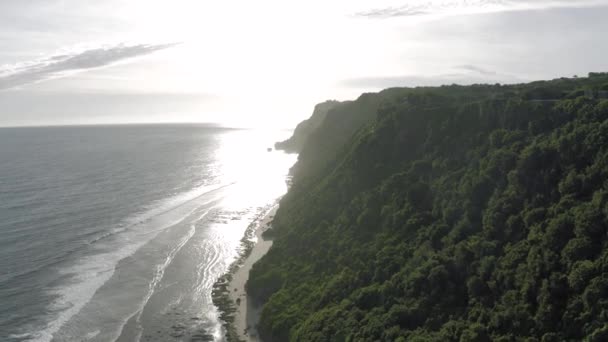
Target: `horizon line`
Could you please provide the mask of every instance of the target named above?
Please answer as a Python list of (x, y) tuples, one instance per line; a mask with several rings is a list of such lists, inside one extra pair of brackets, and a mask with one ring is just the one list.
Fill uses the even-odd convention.
[[(77, 123), (55, 124), (36, 124), (28, 125), (30, 124), (16, 125), (0, 125), (0, 129), (19, 128), (58, 128), (81, 127), (101, 127), (124, 126), (200, 126), (204, 126), (212, 128), (242, 130), (251, 129), (263, 129), (268, 127), (252, 126), (245, 126), (225, 125), (220, 123), (208, 122), (127, 122), (125, 123), (118, 122), (114, 123)], [(274, 127), (278, 130), (293, 130), (293, 128), (281, 127)]]

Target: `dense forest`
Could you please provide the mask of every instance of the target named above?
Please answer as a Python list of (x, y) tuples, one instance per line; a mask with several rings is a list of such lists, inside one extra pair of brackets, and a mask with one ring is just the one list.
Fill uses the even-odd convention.
[(258, 330), (264, 341), (608, 341), (608, 113), (608, 74), (594, 73), (589, 76), (515, 85), (484, 85), (389, 89), (376, 94), (365, 94), (355, 101), (335, 104), (301, 147), (290, 192), (284, 197), (269, 234), (275, 239), (272, 249), (251, 271), (247, 291), (264, 306)]

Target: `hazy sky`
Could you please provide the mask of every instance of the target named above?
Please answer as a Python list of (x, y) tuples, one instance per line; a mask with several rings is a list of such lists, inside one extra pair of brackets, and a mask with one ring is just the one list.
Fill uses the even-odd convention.
[(0, 0), (0, 126), (94, 123), (146, 122), (218, 122), (236, 126), (267, 125), (290, 127), (309, 115), (315, 103), (328, 99), (351, 99), (363, 92), (394, 86), (436, 85), (445, 83), (514, 82), (585, 74), (589, 71), (607, 71), (608, 0), (371, 0), (297, 1), (261, 0), (255, 1), (147, 0)]

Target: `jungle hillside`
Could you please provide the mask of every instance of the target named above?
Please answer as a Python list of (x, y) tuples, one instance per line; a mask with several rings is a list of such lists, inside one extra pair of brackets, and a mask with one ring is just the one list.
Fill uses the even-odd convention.
[(290, 190), (282, 200), (269, 235), (275, 240), (272, 249), (253, 268), (247, 285), (249, 293), (263, 306), (259, 332), (265, 342), (290, 341), (608, 341), (608, 73), (590, 73), (588, 77), (565, 78), (514, 85), (486, 85), (397, 88), (366, 94), (351, 102), (331, 102), (320, 107), (322, 119), (288, 148), (299, 153)]

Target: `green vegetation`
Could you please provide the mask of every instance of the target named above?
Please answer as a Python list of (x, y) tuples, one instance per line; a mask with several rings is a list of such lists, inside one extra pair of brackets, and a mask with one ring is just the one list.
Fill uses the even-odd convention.
[[(485, 85), (387, 90), (378, 94), (366, 94), (357, 100), (334, 107), (304, 146), (294, 170), (294, 185), (283, 199), (273, 224), (274, 246), (252, 269), (247, 289), (264, 307), (258, 332), (268, 341), (608, 341), (608, 101), (583, 96), (586, 89), (598, 89), (608, 83), (608, 75), (595, 74), (588, 78), (564, 79), (513, 86)], [(356, 119), (349, 122), (348, 112)]]

